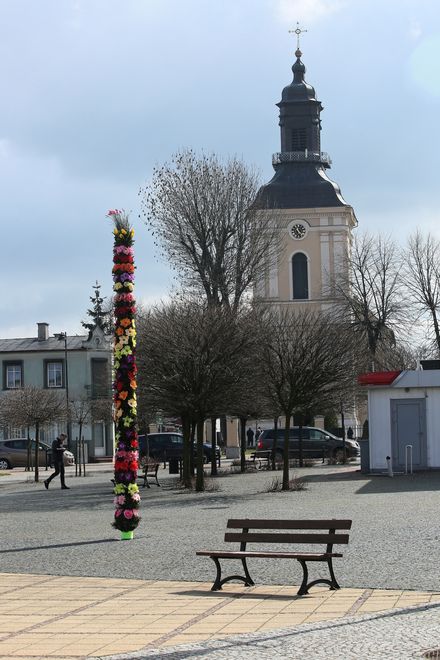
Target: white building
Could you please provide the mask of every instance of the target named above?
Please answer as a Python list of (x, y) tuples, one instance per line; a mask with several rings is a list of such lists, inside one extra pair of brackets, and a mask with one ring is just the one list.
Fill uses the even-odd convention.
[(393, 471), (404, 471), (410, 464), (412, 455), (413, 470), (419, 470), (440, 468), (440, 369), (432, 369), (427, 365), (428, 369), (413, 371), (385, 372), (366, 374), (360, 377), (360, 383), (368, 387), (369, 453), (370, 471), (383, 471), (387, 469), (387, 455), (391, 458)]
[[(83, 427), (82, 434), (87, 445), (89, 458), (93, 460), (101, 457), (113, 455), (114, 437), (113, 423), (108, 421), (111, 409), (111, 380), (112, 346), (111, 341), (104, 334), (101, 328), (97, 327), (87, 336), (49, 335), (49, 324), (39, 323), (36, 337), (26, 338), (0, 339), (0, 365), (2, 377), (2, 394), (29, 385), (63, 392), (71, 403), (101, 399), (108, 400), (109, 412), (105, 420), (89, 420)], [(66, 430), (65, 421), (42, 430), (41, 439), (49, 443), (62, 431)], [(4, 428), (0, 428), (0, 438), (16, 437), (27, 437), (27, 429)], [(69, 429), (70, 433), (69, 446), (73, 449), (79, 426), (72, 422)], [(31, 438), (34, 430), (30, 429)]]

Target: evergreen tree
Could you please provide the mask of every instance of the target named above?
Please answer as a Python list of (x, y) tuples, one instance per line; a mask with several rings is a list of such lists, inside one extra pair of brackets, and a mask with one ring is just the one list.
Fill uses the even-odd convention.
[(100, 292), (101, 286), (97, 280), (93, 288), (94, 288), (94, 296), (89, 296), (93, 307), (87, 310), (87, 316), (91, 319), (89, 322), (81, 321), (82, 326), (91, 332), (97, 325), (103, 330), (105, 334), (111, 334), (112, 330), (111, 317), (111, 312), (107, 309), (105, 311), (104, 304), (106, 298), (101, 296)]

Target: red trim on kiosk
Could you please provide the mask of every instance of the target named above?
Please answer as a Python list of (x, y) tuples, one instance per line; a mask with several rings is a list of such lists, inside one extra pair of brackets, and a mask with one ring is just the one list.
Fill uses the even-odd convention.
[(358, 383), (361, 385), (389, 385), (400, 375), (401, 371), (387, 371), (385, 372), (374, 372), (363, 374), (358, 377)]

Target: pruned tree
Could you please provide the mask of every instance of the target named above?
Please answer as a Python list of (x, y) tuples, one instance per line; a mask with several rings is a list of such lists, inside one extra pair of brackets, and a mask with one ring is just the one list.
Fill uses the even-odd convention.
[(61, 393), (32, 386), (25, 386), (24, 388), (4, 392), (0, 399), (0, 419), (7, 424), (18, 427), (33, 427), (35, 431), (35, 468), (34, 477), (35, 481), (39, 482), (39, 443), (40, 431), (45, 426), (57, 422), (64, 421), (66, 417), (66, 402)]
[(197, 424), (197, 467), (196, 490), (204, 490), (203, 465), (203, 424), (206, 419), (232, 408), (254, 353), (250, 349), (252, 339), (241, 323), (241, 315), (224, 308), (216, 310), (202, 303), (193, 301), (179, 302), (175, 301), (155, 308), (138, 323), (138, 357), (139, 379), (143, 393), (153, 408), (162, 410), (165, 415), (177, 415), (182, 419), (184, 440), (183, 477), (185, 485), (191, 486), (190, 463), (190, 446), (191, 424)]
[(436, 354), (440, 356), (440, 241), (430, 234), (424, 236), (418, 229), (409, 239), (404, 254), (404, 280), (416, 313), (416, 319), (423, 322), (428, 328), (428, 335), (432, 341)]
[(351, 321), (353, 328), (364, 340), (369, 359), (365, 368), (374, 370), (378, 367), (379, 348), (393, 347), (396, 342), (396, 334), (405, 326), (407, 304), (402, 284), (400, 257), (396, 244), (389, 238), (364, 234), (354, 237), (350, 254), (346, 257), (348, 261), (339, 268), (340, 274), (335, 283), (337, 295), (341, 299), (344, 318)]
[(209, 306), (224, 306), (233, 310), (238, 310), (240, 303), (264, 271), (273, 254), (277, 254), (279, 241), (277, 233), (262, 212), (253, 206), (259, 186), (257, 174), (241, 161), (233, 157), (224, 164), (216, 155), (203, 155), (199, 157), (191, 150), (183, 150), (175, 155), (170, 163), (154, 170), (151, 183), (141, 190), (143, 213), (167, 260), (176, 271), (179, 279), (186, 287), (204, 296)]
[(353, 368), (353, 356), (355, 352), (355, 337), (348, 324), (341, 324), (332, 316), (308, 310), (284, 310), (276, 314), (268, 312), (264, 320), (264, 340), (262, 344), (260, 366), (261, 378), (265, 385), (267, 399), (272, 402), (273, 409), (281, 411), (285, 419), (283, 479), (283, 490), (289, 490), (289, 428), (294, 415), (308, 415), (337, 406), (341, 398), (352, 390), (354, 377)]

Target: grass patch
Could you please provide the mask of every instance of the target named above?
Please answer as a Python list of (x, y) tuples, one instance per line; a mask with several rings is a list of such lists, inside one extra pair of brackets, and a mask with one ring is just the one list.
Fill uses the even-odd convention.
[[(293, 476), (289, 481), (289, 491), (303, 491), (308, 489), (307, 483), (300, 477)], [(283, 479), (277, 476), (273, 478), (269, 484), (264, 492), (278, 492), (282, 491)]]

